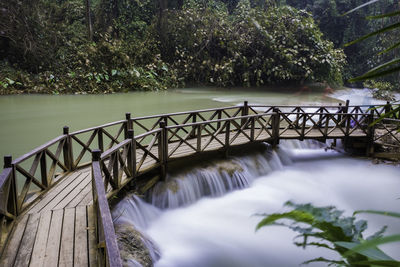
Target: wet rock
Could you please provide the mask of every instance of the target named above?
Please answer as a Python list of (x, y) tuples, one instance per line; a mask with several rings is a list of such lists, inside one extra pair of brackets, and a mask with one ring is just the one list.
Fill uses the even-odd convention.
[(130, 225), (126, 224), (116, 225), (116, 233), (118, 242), (118, 246), (120, 251), (123, 262), (123, 266), (128, 267), (152, 267), (156, 261), (160, 258), (160, 253), (158, 248), (154, 242)]

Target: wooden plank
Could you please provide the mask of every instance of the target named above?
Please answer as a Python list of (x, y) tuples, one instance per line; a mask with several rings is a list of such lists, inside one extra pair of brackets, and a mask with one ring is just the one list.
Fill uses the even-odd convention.
[[(91, 176), (88, 174), (87, 173), (85, 178), (81, 177), (79, 178), (83, 178), (81, 182), (66, 195), (57, 205), (52, 208), (53, 209), (61, 209), (66, 207), (74, 198), (80, 194), (83, 189), (89, 185), (90, 187), (91, 185)], [(49, 207), (51, 206), (49, 203)]]
[(78, 205), (78, 206), (82, 205), (86, 206), (87, 205), (92, 205), (93, 199), (92, 189), (91, 189), (82, 200)]
[(37, 232), (34, 246), (30, 263), (30, 266), (43, 266), (44, 262), (49, 232), (52, 213), (53, 212), (49, 211), (41, 215)]
[(11, 234), (11, 238), (7, 245), (0, 261), (0, 266), (4, 267), (13, 266), (23, 235), (24, 234), (29, 215), (24, 215), (22, 219), (17, 222), (13, 232)]
[(88, 247), (88, 236), (87, 219), (87, 215), (86, 206), (80, 206), (76, 208), (75, 219), (75, 229), (74, 252), (74, 266), (88, 266), (88, 256), (89, 252)]
[(36, 237), (39, 222), (40, 214), (31, 214), (29, 217), (21, 243), (14, 265), (15, 266), (28, 266), (30, 261), (33, 248)]
[(59, 257), (59, 250), (61, 237), (61, 233), (63, 220), (64, 211), (62, 210), (56, 210), (52, 212), (52, 216), (51, 220), (50, 227), (47, 244), (44, 265), (46, 267), (52, 267), (57, 266)]
[(61, 243), (59, 259), (59, 266), (64, 267), (73, 266), (74, 254), (74, 241), (75, 219), (75, 208), (64, 209), (64, 214), (62, 230)]
[(88, 185), (69, 203), (68, 204), (66, 207), (66, 208), (70, 208), (78, 206), (87, 195), (88, 194), (90, 193), (91, 195), (91, 187), (92, 189), (91, 180)]
[(42, 210), (56, 210), (55, 207), (72, 191), (88, 176), (81, 174), (79, 176), (75, 178), (72, 182), (65, 187), (63, 188), (58, 188), (57, 193), (57, 195), (49, 202), (44, 206)]
[(89, 261), (89, 265), (92, 267), (97, 266), (97, 249), (96, 240), (95, 221), (95, 217), (93, 204), (92, 205), (86, 206), (87, 210), (87, 214), (88, 234), (88, 241)]
[(53, 200), (64, 187), (66, 187), (75, 180), (78, 179), (81, 174), (79, 171), (77, 172), (72, 173), (66, 177), (42, 196), (40, 200), (28, 210), (28, 213), (36, 213), (41, 211), (47, 204)]

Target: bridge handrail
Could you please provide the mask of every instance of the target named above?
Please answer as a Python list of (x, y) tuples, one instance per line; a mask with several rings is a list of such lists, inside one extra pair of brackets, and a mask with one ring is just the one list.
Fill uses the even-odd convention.
[(92, 155), (93, 155), (92, 162), (92, 182), (93, 204), (96, 211), (95, 213), (96, 239), (98, 245), (97, 254), (98, 254), (99, 266), (122, 267), (122, 263), (118, 246), (111, 214), (105, 190), (100, 163), (101, 150), (93, 150)]
[[(105, 151), (101, 156), (101, 164), (115, 156), (114, 162), (118, 168), (124, 170), (117, 174), (132, 177), (148, 171), (144, 166), (149, 160), (153, 162), (153, 167), (163, 167), (171, 157), (175, 156), (180, 144), (187, 144), (195, 153), (204, 151), (213, 139), (227, 148), (240, 134), (251, 141), (256, 141), (263, 131), (274, 140), (279, 139), (279, 134), (290, 129), (295, 129), (299, 139), (304, 138), (316, 125), (324, 138), (329, 138), (329, 119), (331, 118), (336, 127), (342, 127), (344, 135), (348, 136), (358, 129), (369, 135), (365, 125), (369, 125), (371, 121), (371, 115), (380, 115), (391, 110), (391, 105), (377, 105), (372, 110), (370, 105), (358, 105), (350, 106), (348, 102), (344, 105), (319, 107), (315, 106), (286, 106), (248, 105), (246, 101), (244, 105), (227, 107), (206, 109), (132, 118), (128, 112), (125, 119), (69, 133), (69, 127), (64, 127), (63, 134), (23, 155), (13, 161), (8, 157), (8, 167), (4, 169), (0, 176), (0, 198), (8, 198), (10, 205), (0, 210), (0, 220), (12, 220), (28, 207), (38, 195), (29, 191), (31, 184), (36, 185), (41, 193), (58, 181), (68, 172), (91, 163), (80, 163), (87, 153), (92, 153), (95, 140), (101, 151)], [(386, 135), (390, 135), (400, 143), (394, 130), (383, 125)], [(149, 129), (141, 122), (147, 119), (158, 119), (148, 123), (154, 123)], [(26, 181), (19, 188), (17, 185), (17, 175), (23, 177)], [(120, 184), (115, 185), (110, 179), (105, 184), (112, 184), (112, 193), (119, 189)], [(146, 132), (133, 136), (133, 127), (138, 127)], [(213, 137), (204, 145), (201, 138), (207, 134)], [(79, 155), (73, 156), (73, 146), (80, 147)], [(29, 169), (22, 166), (29, 160), (34, 160)], [(221, 133), (225, 134), (225, 140), (217, 140), (216, 135)], [(188, 144), (190, 138), (197, 138), (197, 144)], [(302, 109), (309, 108), (318, 108), (318, 111), (308, 112)], [(258, 107), (268, 108), (267, 112), (254, 110)], [(399, 121), (392, 118), (387, 118), (383, 121), (395, 122)], [(295, 108), (291, 111), (283, 111), (279, 108)], [(175, 142), (172, 148), (168, 150), (169, 142)], [(384, 138), (374, 137), (373, 141), (380, 141)], [(277, 118), (273, 118), (274, 111), (280, 114)], [(104, 138), (108, 138), (110, 142), (107, 147)], [(289, 118), (288, 115), (297, 115), (295, 119)], [(127, 161), (130, 165), (121, 164), (121, 161)], [(350, 127), (351, 122), (355, 121), (355, 127)], [(326, 109), (333, 108), (337, 110), (331, 112)], [(369, 107), (362, 111), (361, 107)], [(114, 181), (120, 182), (121, 177)], [(85, 141), (85, 135), (90, 137)], [(154, 152), (158, 146), (158, 153)], [(56, 152), (51, 152), (54, 147)], [(167, 126), (167, 122), (173, 123)], [(111, 130), (117, 132), (112, 134)]]
[(181, 112), (165, 113), (157, 115), (153, 115), (137, 117), (131, 119), (138, 120), (150, 119), (155, 118), (169, 116), (174, 116), (185, 115), (195, 113), (202, 113), (215, 111), (224, 110), (228, 110), (241, 108), (243, 106), (230, 106), (226, 107), (222, 107), (206, 109), (194, 110)]
[(242, 116), (238, 116), (231, 118), (226, 118), (211, 120), (204, 121), (191, 123), (180, 124), (178, 125), (166, 126), (167, 129), (172, 129), (186, 127), (201, 125), (206, 124), (221, 122), (237, 120), (254, 118), (263, 117), (267, 115), (272, 115), (276, 112), (270, 112), (268, 113), (261, 113), (250, 115)]
[(125, 123), (127, 121), (125, 120), (121, 120), (113, 122), (104, 124), (97, 126), (92, 127), (81, 130), (80, 130), (70, 133), (70, 135), (76, 135), (88, 132), (95, 130), (102, 129), (100, 128), (105, 128), (116, 125)]
[[(69, 128), (65, 126), (63, 134), (23, 155), (13, 161), (14, 169), (14, 175), (18, 173), (27, 180), (22, 187), (22, 193), (18, 198), (18, 205), (17, 209), (19, 214), (26, 207), (24, 205), (28, 192), (27, 187), (34, 183), (41, 191), (45, 190), (55, 182), (55, 178), (62, 177), (63, 174), (82, 166), (87, 166), (88, 163), (80, 163), (87, 153), (91, 153), (95, 139), (97, 139), (98, 147), (103, 151), (108, 149), (119, 143), (127, 137), (127, 131), (132, 128), (135, 121), (135, 126), (140, 125), (139, 121), (156, 118), (160, 119), (149, 129), (141, 126), (146, 131), (135, 138), (142, 146), (146, 136), (153, 135), (158, 131), (158, 124), (163, 119), (173, 123), (166, 126), (168, 129), (177, 128), (181, 125), (190, 125), (195, 126), (201, 124), (207, 124), (212, 121), (217, 122), (224, 122), (231, 118), (248, 119), (259, 114), (264, 114), (252, 109), (257, 107), (272, 108), (293, 108), (298, 109), (291, 112), (281, 111), (281, 114), (297, 114), (306, 113), (310, 116), (318, 115), (322, 116), (331, 112), (307, 112), (301, 109), (309, 107), (318, 108), (317, 106), (288, 106), (278, 105), (274, 106), (262, 105), (248, 105), (246, 101), (244, 105), (227, 107), (205, 109), (173, 113), (132, 118), (127, 114), (126, 119), (113, 122), (69, 133)], [(323, 108), (337, 108), (342, 116), (350, 115), (354, 116), (358, 115), (363, 116), (364, 112), (361, 111), (360, 107), (369, 105), (360, 105), (350, 106), (347, 102), (347, 106), (339, 105), (327, 106)], [(29, 159), (33, 159), (33, 163), (28, 170), (19, 165)], [(114, 126), (118, 126), (116, 135), (109, 133), (107, 129)], [(84, 141), (79, 135), (90, 133), (89, 141)], [(173, 116), (186, 115), (190, 114), (180, 122)], [(206, 117), (201, 114), (205, 112), (214, 112), (210, 117)], [(50, 171), (46, 171), (48, 159), (51, 163)], [(107, 147), (103, 138), (107, 138), (111, 141)], [(74, 155), (72, 150), (79, 147), (78, 154)], [(57, 145), (55, 154), (49, 148)], [(39, 180), (35, 173), (38, 168), (40, 169)], [(228, 110), (235, 110), (234, 114), (227, 114)], [(351, 107), (359, 111), (348, 112)], [(387, 108), (387, 105), (378, 105), (377, 107), (383, 107)], [(61, 173), (56, 173), (57, 168), (61, 169)], [(249, 112), (254, 112), (256, 115), (249, 115)], [(187, 129), (182, 130), (188, 133)]]

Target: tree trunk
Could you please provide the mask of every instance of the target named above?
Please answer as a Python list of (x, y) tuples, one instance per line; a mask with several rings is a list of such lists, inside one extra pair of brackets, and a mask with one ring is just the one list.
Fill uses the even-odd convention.
[(158, 21), (158, 31), (161, 43), (161, 56), (163, 57), (167, 56), (164, 54), (166, 53), (165, 44), (166, 40), (165, 29), (166, 24), (165, 11), (167, 9), (168, 5), (168, 1), (166, 0), (158, 0), (159, 4)]
[(90, 6), (90, 0), (85, 0), (86, 2), (86, 20), (88, 33), (88, 37), (89, 41), (92, 41), (93, 39), (93, 31), (92, 18)]

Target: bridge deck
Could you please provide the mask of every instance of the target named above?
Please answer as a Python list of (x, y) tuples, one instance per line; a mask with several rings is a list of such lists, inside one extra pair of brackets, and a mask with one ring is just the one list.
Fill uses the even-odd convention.
[[(0, 266), (96, 266), (95, 218), (92, 203), (93, 199), (90, 166), (70, 173), (43, 194), (19, 217), (0, 261)], [(171, 154), (171, 159), (184, 157), (196, 153), (191, 146), (195, 147), (198, 140), (194, 138), (178, 145), (178, 142), (170, 143), (168, 153)], [(203, 135), (201, 143), (210, 143), (203, 151), (211, 151), (223, 148), (225, 134), (219, 134), (213, 138)], [(232, 142), (232, 146), (244, 144), (249, 142), (247, 137), (242, 133)], [(280, 139), (289, 139), (299, 137), (295, 130), (289, 130), (280, 135)], [(146, 168), (150, 168), (157, 163), (155, 159), (147, 157), (142, 166)], [(266, 131), (257, 136), (257, 141), (268, 141), (271, 137)], [(305, 138), (317, 138), (322, 136), (319, 130), (309, 132)], [(341, 133), (339, 129), (331, 133), (332, 137), (340, 137)], [(352, 136), (365, 136), (362, 132), (354, 132)], [(154, 146), (150, 151), (155, 154), (158, 148)], [(139, 152), (137, 165), (141, 158)], [(123, 176), (122, 184), (127, 177)], [(244, 131), (249, 134), (249, 130)]]
[(96, 266), (96, 252), (94, 211), (92, 206), (91, 181), (90, 169), (86, 168), (69, 174), (37, 200), (24, 214), (19, 217), (0, 261), (0, 266), (92, 266)]

